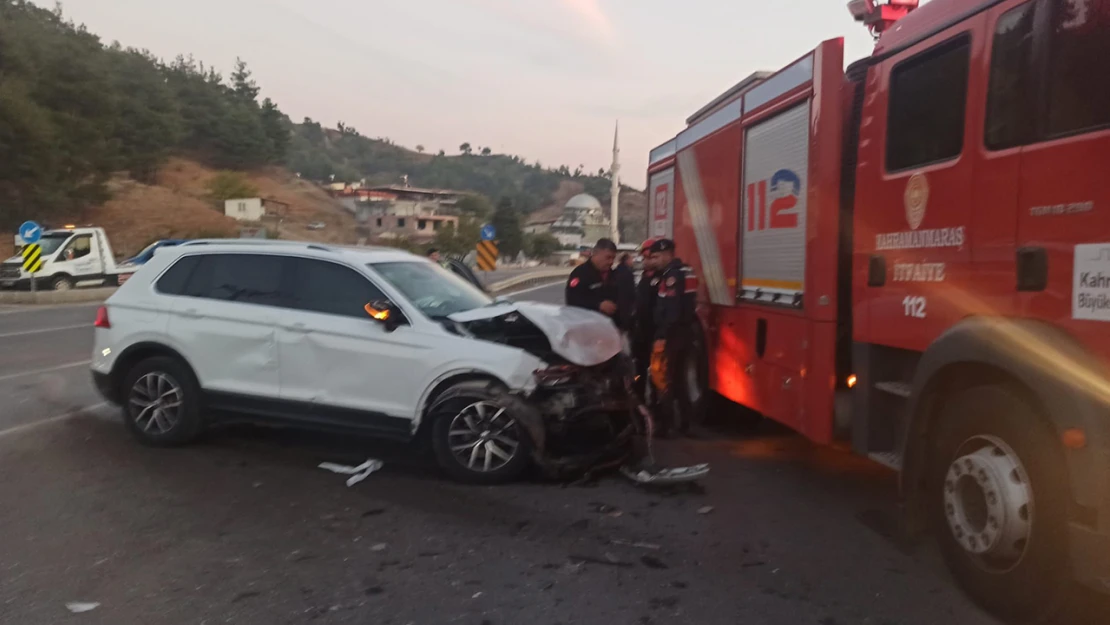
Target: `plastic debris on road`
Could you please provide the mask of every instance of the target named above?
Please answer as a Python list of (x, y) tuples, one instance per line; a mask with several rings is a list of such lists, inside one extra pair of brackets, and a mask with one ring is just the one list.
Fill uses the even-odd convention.
[(100, 603), (96, 602), (66, 602), (66, 608), (72, 613), (82, 613), (94, 610), (100, 606)]
[(714, 511), (714, 506), (705, 506), (698, 509), (697, 512), (700, 515), (706, 515)]
[(630, 479), (641, 484), (661, 485), (691, 482), (706, 476), (709, 472), (709, 464), (700, 464), (687, 467), (661, 468), (643, 468), (638, 470), (632, 467), (623, 467), (620, 472)]
[(328, 470), (340, 474), (352, 476), (346, 480), (346, 486), (351, 487), (362, 481), (371, 474), (379, 470), (384, 466), (381, 460), (374, 459), (369, 459), (360, 465), (354, 467), (350, 466), (327, 462), (319, 464), (317, 468)]

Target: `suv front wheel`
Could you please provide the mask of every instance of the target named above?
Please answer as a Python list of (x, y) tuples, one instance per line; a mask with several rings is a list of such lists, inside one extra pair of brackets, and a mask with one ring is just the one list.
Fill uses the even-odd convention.
[(483, 382), (464, 382), (453, 387), (438, 398), (428, 415), (433, 421), (431, 425), (432, 445), (438, 464), (453, 479), (465, 483), (489, 485), (510, 482), (520, 477), (530, 464), (531, 442), (525, 430), (499, 398), (499, 394), (491, 384)]
[(139, 362), (125, 376), (121, 390), (123, 417), (128, 430), (142, 443), (153, 446), (176, 446), (190, 443), (199, 436), (203, 428), (203, 421), (200, 414), (199, 387), (191, 370), (178, 360), (167, 357), (154, 357)]

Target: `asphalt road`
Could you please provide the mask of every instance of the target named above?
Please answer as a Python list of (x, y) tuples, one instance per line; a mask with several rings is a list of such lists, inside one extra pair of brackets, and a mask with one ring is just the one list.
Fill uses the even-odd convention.
[[(529, 482), (494, 488), (463, 487), (444, 480), (406, 448), (288, 431), (239, 428), (214, 432), (202, 444), (173, 451), (135, 445), (93, 391), (83, 362), (89, 358), (95, 306), (0, 310), (0, 540), (0, 623), (26, 625), (61, 623), (216, 624), (350, 623), (382, 625), (431, 624), (646, 624), (986, 625), (992, 622), (954, 590), (931, 547), (898, 545), (888, 531), (894, 513), (895, 475), (840, 450), (813, 447), (793, 434), (770, 426), (752, 435), (724, 430), (711, 440), (667, 442), (660, 452), (668, 463), (711, 462), (713, 472), (700, 488), (649, 492), (614, 476), (584, 487)], [(320, 461), (359, 463), (369, 456), (385, 459), (386, 467), (351, 489), (342, 477), (316, 468)], [(524, 292), (520, 298), (559, 301), (561, 284)], [(68, 602), (99, 603), (89, 612), (70, 614)]]

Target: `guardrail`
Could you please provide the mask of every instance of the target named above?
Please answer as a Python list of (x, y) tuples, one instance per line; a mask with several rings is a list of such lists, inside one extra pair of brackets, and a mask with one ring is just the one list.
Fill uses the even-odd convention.
[[(0, 304), (39, 305), (53, 305), (67, 303), (95, 303), (104, 301), (115, 291), (117, 287), (102, 287), (100, 288), (78, 288), (66, 291), (45, 290), (33, 293), (29, 291), (0, 291)], [(570, 268), (553, 268), (528, 273), (496, 282), (487, 287), (492, 294), (504, 294), (513, 290), (534, 286), (546, 282), (554, 282), (565, 278), (570, 272)]]
[(491, 284), (487, 287), (490, 292), (496, 295), (508, 293), (515, 290), (548, 282), (557, 282), (565, 278), (569, 275), (571, 268), (555, 268), (528, 273)]

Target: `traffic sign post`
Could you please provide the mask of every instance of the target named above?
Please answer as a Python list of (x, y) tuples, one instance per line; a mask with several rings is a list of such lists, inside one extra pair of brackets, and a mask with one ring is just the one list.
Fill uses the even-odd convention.
[(477, 244), (477, 264), (480, 270), (488, 272), (495, 270), (498, 256), (498, 251), (497, 242), (490, 240), (483, 240)]
[[(22, 269), (30, 274), (30, 287), (33, 295), (36, 291), (36, 280), (35, 275), (43, 268), (42, 248), (40, 244), (33, 242), (24, 247), (21, 254), (23, 260)], [(21, 227), (21, 236), (23, 231)]]
[(19, 231), (20, 238), (23, 240), (24, 244), (31, 244), (36, 243), (41, 239), (42, 233), (42, 227), (34, 221), (26, 221), (20, 226)]
[(480, 233), (482, 241), (493, 241), (496, 237), (496, 228), (491, 224), (486, 224), (482, 226)]

